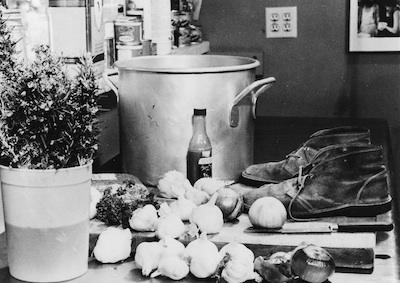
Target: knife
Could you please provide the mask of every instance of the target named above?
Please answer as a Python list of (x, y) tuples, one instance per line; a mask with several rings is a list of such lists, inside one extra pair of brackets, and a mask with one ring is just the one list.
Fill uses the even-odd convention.
[(338, 225), (333, 223), (327, 222), (287, 222), (280, 228), (275, 229), (271, 228), (267, 228), (257, 227), (251, 226), (245, 229), (245, 232), (252, 233), (273, 233), (286, 234), (309, 233), (330, 233), (334, 232), (338, 230)]
[(385, 231), (389, 231), (393, 229), (393, 224), (384, 222), (374, 222), (352, 223), (339, 224), (330, 222), (314, 221), (310, 221), (308, 222), (286, 222), (281, 228), (275, 229), (256, 227), (251, 226), (245, 229), (244, 232), (251, 233), (269, 233), (290, 234), (313, 233), (322, 233), (345, 232), (370, 232)]

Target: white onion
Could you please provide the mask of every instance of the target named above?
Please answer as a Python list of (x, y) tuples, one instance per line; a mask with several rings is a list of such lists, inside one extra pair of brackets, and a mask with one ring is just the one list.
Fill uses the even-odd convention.
[(282, 202), (277, 199), (273, 197), (263, 197), (256, 200), (251, 206), (248, 213), (250, 222), (254, 226), (258, 227), (275, 229), (277, 228), (281, 228), (285, 222), (287, 218), (287, 214), (286, 209), (282, 203)]

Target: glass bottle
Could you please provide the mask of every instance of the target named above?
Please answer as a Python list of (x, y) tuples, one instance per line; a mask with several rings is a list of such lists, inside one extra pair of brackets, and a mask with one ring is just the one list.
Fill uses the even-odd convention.
[(203, 177), (212, 177), (212, 148), (211, 143), (206, 131), (206, 109), (194, 109), (193, 120), (193, 134), (190, 141), (187, 156), (187, 177), (192, 184), (193, 184), (199, 179)]

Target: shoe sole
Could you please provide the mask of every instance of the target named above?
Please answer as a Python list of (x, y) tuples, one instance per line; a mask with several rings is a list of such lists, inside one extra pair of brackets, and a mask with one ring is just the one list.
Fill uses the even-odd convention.
[(353, 205), (345, 205), (338, 208), (327, 209), (323, 211), (315, 212), (311, 214), (307, 213), (302, 214), (294, 213), (292, 217), (303, 219), (313, 218), (328, 217), (338, 216), (357, 217), (372, 217), (381, 214), (385, 213), (391, 210), (392, 206), (392, 200), (391, 197), (388, 201), (378, 204)]

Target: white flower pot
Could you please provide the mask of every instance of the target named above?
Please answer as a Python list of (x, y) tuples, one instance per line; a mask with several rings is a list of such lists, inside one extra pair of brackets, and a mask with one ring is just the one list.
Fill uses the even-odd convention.
[(89, 235), (89, 219), (90, 187), (92, 171), (92, 164), (82, 166), (55, 170), (36, 170), (11, 168), (0, 166), (0, 174), (7, 240), (8, 259), (10, 274), (17, 279), (34, 282), (51, 282), (68, 280), (81, 276), (87, 271), (88, 265)]

